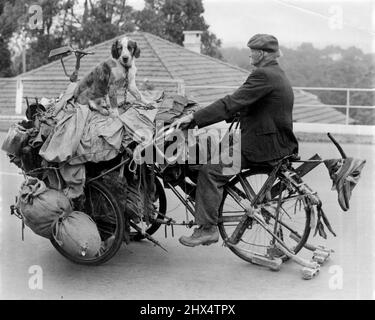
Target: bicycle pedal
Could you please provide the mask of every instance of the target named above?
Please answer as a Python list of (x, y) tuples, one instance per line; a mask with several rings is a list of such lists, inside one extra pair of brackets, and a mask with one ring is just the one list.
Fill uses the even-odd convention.
[(266, 267), (267, 267), (273, 271), (279, 271), (281, 268), (282, 263), (282, 259), (278, 258), (276, 258), (272, 259), (261, 256), (256, 256), (256, 255), (252, 257), (251, 258), (252, 263)]
[(319, 274), (320, 270), (320, 268), (319, 266), (315, 268), (310, 268), (306, 267), (302, 268), (302, 278), (305, 280), (309, 280), (315, 277)]
[(212, 241), (207, 241), (201, 244), (205, 246), (206, 246), (210, 245), (214, 243), (217, 243), (219, 241), (217, 240), (210, 240)]

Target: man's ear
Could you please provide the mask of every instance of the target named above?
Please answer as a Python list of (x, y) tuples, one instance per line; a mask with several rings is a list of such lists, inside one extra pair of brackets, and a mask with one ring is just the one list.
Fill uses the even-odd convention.
[(121, 47), (120, 42), (119, 44), (119, 40), (117, 40), (112, 44), (111, 53), (111, 54), (114, 59), (118, 59), (120, 57), (122, 48)]
[(140, 53), (141, 51), (136, 42), (135, 43), (134, 52), (133, 54), (135, 58), (139, 58), (140, 57)]

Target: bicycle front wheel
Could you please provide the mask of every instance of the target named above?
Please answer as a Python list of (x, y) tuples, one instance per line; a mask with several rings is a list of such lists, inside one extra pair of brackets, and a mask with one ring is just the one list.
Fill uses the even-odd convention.
[[(289, 191), (282, 191), (279, 215), (277, 219), (277, 226), (275, 229), (277, 201), (274, 199), (270, 199), (259, 205), (260, 209), (260, 213), (266, 226), (283, 242), (292, 253), (297, 253), (302, 249), (308, 238), (311, 230), (310, 223), (311, 217), (309, 205), (303, 200), (297, 190)], [(270, 171), (266, 169), (259, 169), (255, 171), (251, 169), (240, 174), (250, 187), (252, 196), (250, 200), (246, 195), (245, 190), (238, 176), (232, 179), (224, 189), (223, 199), (219, 211), (219, 220), (218, 227), (221, 235), (224, 241), (228, 240), (231, 236), (236, 228), (242, 216), (246, 213), (245, 208), (250, 206), (251, 201), (255, 195), (259, 192), (269, 176)], [(243, 260), (250, 262), (253, 255), (257, 255), (268, 257), (275, 254), (274, 247), (274, 236), (268, 232), (253, 218), (236, 246), (228, 246), (230, 250)], [(285, 261), (288, 258), (280, 252), (279, 257)], [(274, 185), (281, 180), (277, 179)]]

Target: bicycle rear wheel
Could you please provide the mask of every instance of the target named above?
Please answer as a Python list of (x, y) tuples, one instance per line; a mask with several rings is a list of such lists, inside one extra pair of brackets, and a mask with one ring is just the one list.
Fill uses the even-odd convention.
[[(223, 199), (219, 211), (219, 220), (218, 227), (221, 235), (224, 241), (228, 240), (233, 233), (241, 218), (246, 212), (244, 208), (249, 207), (252, 199), (260, 190), (269, 176), (270, 172), (268, 169), (261, 169), (253, 170), (251, 169), (240, 174), (244, 180), (248, 182), (252, 191), (252, 198), (248, 199), (238, 176), (234, 177), (224, 189)], [(291, 252), (296, 253), (302, 249), (308, 238), (311, 230), (310, 226), (311, 214), (309, 205), (304, 201), (296, 189), (287, 191), (283, 191), (281, 197), (280, 211), (278, 220), (278, 226), (275, 233), (279, 239), (281, 239)], [(273, 236), (266, 231), (256, 220), (252, 219), (250, 224), (245, 231), (237, 245), (233, 246), (228, 246), (230, 250), (242, 259), (251, 263), (251, 256), (255, 254), (267, 257), (271, 255), (275, 256), (275, 252), (273, 242)], [(259, 205), (260, 209), (260, 213), (266, 225), (274, 232), (274, 228), (276, 217), (277, 199), (272, 199)], [(287, 257), (279, 251), (279, 257), (286, 261)], [(277, 179), (274, 185), (281, 180)], [(289, 237), (293, 234), (293, 238)]]
[[(167, 206), (167, 202), (165, 192), (163, 186), (158, 178), (155, 178), (156, 190), (156, 198), (153, 204), (155, 211), (153, 219), (148, 227), (145, 231), (148, 235), (153, 235), (160, 227), (162, 223), (154, 221), (157, 219), (163, 220), (165, 215)], [(132, 229), (130, 233), (130, 239), (134, 241), (140, 241), (146, 237), (139, 232), (135, 231)]]

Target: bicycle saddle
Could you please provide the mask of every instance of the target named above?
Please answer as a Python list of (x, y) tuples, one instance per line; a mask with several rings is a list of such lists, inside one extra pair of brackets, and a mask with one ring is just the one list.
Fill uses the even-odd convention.
[(297, 154), (293, 154), (289, 155), (282, 159), (286, 159), (293, 162), (293, 161), (297, 161), (301, 160), (301, 157)]
[(296, 154), (292, 154), (278, 159), (262, 162), (250, 162), (246, 161), (246, 168), (250, 168), (254, 167), (259, 168), (272, 168), (277, 165), (280, 161), (286, 161), (284, 160), (292, 161), (296, 161), (300, 160), (300, 156)]

